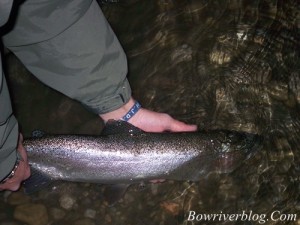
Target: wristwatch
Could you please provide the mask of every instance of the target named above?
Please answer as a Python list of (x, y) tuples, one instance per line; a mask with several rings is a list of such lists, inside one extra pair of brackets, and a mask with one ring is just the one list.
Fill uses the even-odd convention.
[(19, 166), (21, 160), (22, 161), (23, 161), (22, 157), (19, 153), (18, 151), (17, 155), (17, 159), (15, 164), (11, 172), (1, 181), (0, 180), (0, 184), (4, 184), (7, 180), (11, 179), (15, 174)]

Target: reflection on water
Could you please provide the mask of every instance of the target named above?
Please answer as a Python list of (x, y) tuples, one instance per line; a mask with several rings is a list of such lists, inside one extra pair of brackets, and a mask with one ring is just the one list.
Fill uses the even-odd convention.
[[(29, 198), (24, 196), (20, 192), (12, 194), (6, 193), (0, 195), (5, 201), (0, 204), (0, 220), (5, 224), (24, 224), (13, 218), (20, 218), (21, 206), (44, 208), (44, 220), (50, 224), (130, 224), (141, 225), (196, 224), (187, 220), (190, 209), (199, 213), (239, 213), (243, 211), (269, 215), (277, 210), (284, 214), (298, 214), (296, 221), (285, 222), (291, 224), (300, 224), (300, 161), (299, 157), (300, 135), (300, 108), (299, 11), (299, 2), (295, 0), (214, 1), (192, 0), (158, 0), (154, 1), (140, 0), (119, 1), (119, 3), (104, 5), (103, 9), (124, 47), (129, 59), (129, 76), (135, 97), (146, 107), (158, 111), (166, 112), (181, 120), (198, 124), (200, 128), (210, 129), (219, 128), (258, 133), (264, 136), (264, 147), (251, 158), (243, 162), (239, 168), (229, 174), (221, 174), (211, 171), (197, 183), (167, 181), (162, 184), (147, 184), (142, 191), (139, 185), (130, 187), (122, 201), (112, 208), (108, 208), (103, 200), (103, 186), (84, 184), (67, 183), (56, 185), (51, 190), (44, 190)], [(8, 75), (14, 94), (15, 109), (25, 136), (29, 136), (32, 130), (40, 129), (53, 133), (99, 133), (102, 123), (97, 117), (88, 113), (77, 104), (32, 80), (28, 73), (10, 54), (8, 58)], [(259, 220), (244, 221), (230, 222), (230, 224), (259, 224)], [(229, 221), (202, 222), (198, 224), (229, 224)], [(263, 224), (284, 224), (282, 221), (266, 220)], [(32, 224), (44, 224), (36, 219)]]

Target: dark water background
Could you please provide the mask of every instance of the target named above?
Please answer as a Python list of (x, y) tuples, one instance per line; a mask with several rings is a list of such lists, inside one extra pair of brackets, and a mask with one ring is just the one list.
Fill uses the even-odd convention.
[[(284, 214), (297, 214), (297, 221), (264, 221), (264, 224), (300, 224), (300, 155), (299, 151), (300, 139), (300, 99), (299, 20), (299, 2), (295, 0), (233, 0), (208, 1), (200, 0), (120, 0), (120, 2), (102, 6), (103, 10), (125, 49), (129, 60), (129, 78), (133, 91), (133, 96), (141, 102), (144, 107), (157, 111), (166, 112), (183, 121), (198, 124), (200, 129), (211, 129), (220, 128), (261, 134), (264, 138), (263, 149), (244, 161), (241, 166), (230, 174), (220, 174), (215, 171), (210, 171), (197, 183), (169, 181), (161, 184), (147, 184), (142, 188), (137, 185), (131, 187), (118, 205), (108, 208), (103, 198), (103, 186), (88, 184), (64, 183), (26, 198), (21, 192), (11, 194), (7, 192), (1, 194), (0, 213), (0, 224), (9, 225), (25, 224), (15, 219), (17, 209), (21, 204), (42, 205), (46, 208), (47, 224), (76, 224), (157, 225), (194, 224), (187, 221), (189, 211), (193, 210), (199, 213), (239, 213), (243, 211), (269, 215), (277, 210)], [(96, 116), (89, 113), (77, 103), (42, 85), (32, 77), (13, 55), (6, 54), (8, 80), (11, 88), (15, 111), (25, 136), (30, 136), (33, 130), (40, 129), (50, 133), (74, 133), (99, 134), (103, 126), (102, 121)], [(195, 224), (262, 224), (257, 221), (222, 221), (199, 222)], [(70, 199), (70, 209), (62, 203), (65, 198)], [(55, 212), (60, 211), (60, 218)], [(94, 213), (88, 214), (87, 209)]]

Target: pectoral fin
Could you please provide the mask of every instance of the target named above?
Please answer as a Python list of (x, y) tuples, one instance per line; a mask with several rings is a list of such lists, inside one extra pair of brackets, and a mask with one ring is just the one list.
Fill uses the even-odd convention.
[(45, 188), (51, 184), (54, 180), (46, 175), (40, 172), (33, 168), (31, 168), (31, 176), (26, 180), (23, 183), (24, 192), (27, 194), (31, 194), (39, 191)]
[(122, 199), (126, 191), (130, 185), (131, 184), (118, 184), (114, 185), (108, 185), (105, 187), (104, 194), (104, 200), (107, 201), (108, 205), (111, 207), (115, 205), (116, 203)]

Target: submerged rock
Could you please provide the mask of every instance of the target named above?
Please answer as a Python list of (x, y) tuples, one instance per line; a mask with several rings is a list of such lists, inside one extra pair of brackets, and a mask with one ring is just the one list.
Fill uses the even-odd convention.
[(10, 195), (9, 196), (7, 200), (7, 203), (11, 205), (19, 205), (23, 204), (28, 203), (30, 202), (30, 198), (27, 194), (26, 196), (23, 192), (15, 192)]
[(30, 203), (26, 204), (20, 205), (15, 208), (14, 214), (14, 218), (22, 222), (26, 223), (30, 225), (46, 225), (48, 222), (48, 215), (47, 210), (45, 206), (41, 204), (35, 204)]
[(60, 220), (64, 218), (66, 214), (64, 210), (57, 208), (51, 208), (49, 211), (50, 216), (55, 220)]
[(76, 202), (76, 199), (74, 197), (67, 194), (65, 194), (61, 196), (59, 200), (60, 204), (61, 207), (67, 210), (69, 210), (73, 207)]
[(18, 223), (11, 221), (1, 221), (1, 225), (20, 225)]
[(95, 225), (95, 221), (94, 223), (91, 219), (85, 218), (87, 219), (82, 219), (75, 222), (74, 221), (74, 225)]
[(87, 219), (88, 218), (94, 219), (96, 216), (96, 212), (97, 214), (96, 210), (92, 209), (86, 209), (84, 215)]

